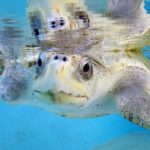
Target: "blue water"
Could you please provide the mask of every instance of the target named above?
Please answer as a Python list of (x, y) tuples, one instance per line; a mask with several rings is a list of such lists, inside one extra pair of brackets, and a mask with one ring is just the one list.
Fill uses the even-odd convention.
[[(0, 105), (0, 150), (91, 150), (98, 145), (106, 143), (113, 139), (118, 138), (124, 135), (135, 133), (146, 133), (150, 135), (150, 131), (144, 129), (136, 125), (135, 125), (124, 119), (119, 115), (112, 115), (98, 118), (88, 119), (71, 119), (63, 118), (42, 110), (29, 106), (25, 106), (15, 105), (13, 106), (5, 104), (1, 102)], [(19, 15), (23, 22), (18, 21), (16, 25), (21, 26), (26, 30), (23, 30), (22, 34), (25, 37), (30, 34), (25, 11), (26, 7), (26, 0), (12, 0), (14, 1), (6, 0), (0, 0), (0, 17), (8, 16), (12, 16), (12, 18)], [(150, 1), (146, 1), (146, 9), (150, 11)], [(146, 56), (150, 58), (149, 53), (145, 53)], [(2, 25), (0, 22), (0, 28)]]

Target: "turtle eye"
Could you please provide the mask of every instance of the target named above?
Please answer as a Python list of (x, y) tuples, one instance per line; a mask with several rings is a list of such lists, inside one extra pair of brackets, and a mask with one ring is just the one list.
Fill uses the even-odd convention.
[(85, 74), (89, 72), (91, 69), (91, 67), (89, 63), (88, 63), (84, 64), (84, 65), (82, 69), (83, 73), (85, 73)]
[(41, 58), (39, 58), (37, 64), (40, 68), (42, 66), (42, 62)]
[(93, 71), (92, 63), (91, 60), (90, 60), (86, 58), (86, 59), (81, 62), (80, 67), (80, 73), (81, 75), (84, 80), (88, 80), (92, 77)]
[(39, 56), (39, 57), (36, 64), (36, 75), (38, 76), (41, 72), (43, 70), (44, 66), (46, 63), (47, 58), (46, 55), (47, 57), (46, 52), (42, 52)]
[(44, 65), (46, 61), (46, 53), (44, 52), (42, 52), (39, 56), (37, 63), (38, 68), (39, 67), (42, 67)]

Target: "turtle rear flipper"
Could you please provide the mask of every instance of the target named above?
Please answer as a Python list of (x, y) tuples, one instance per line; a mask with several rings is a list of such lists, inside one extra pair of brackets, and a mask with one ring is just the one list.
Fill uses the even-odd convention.
[(120, 19), (134, 17), (141, 14), (145, 11), (144, 8), (144, 0), (127, 0), (129, 1), (125, 0), (100, 0), (102, 1), (97, 0), (93, 1), (95, 2), (88, 0), (86, 1), (85, 2), (86, 7), (87, 5), (87, 9), (91, 11), (91, 12), (105, 14), (109, 14), (110, 17), (117, 18), (122, 18)]
[[(127, 82), (125, 83), (121, 83), (118, 92), (117, 90), (118, 96), (118, 105), (119, 109), (125, 118), (134, 123), (144, 127), (150, 129), (150, 72), (148, 75), (144, 70), (140, 70), (138, 67), (136, 70), (134, 70), (136, 74), (131, 77), (129, 72), (129, 78), (133, 81), (126, 81), (126, 79), (125, 78), (123, 82)], [(131, 69), (133, 69), (132, 67)]]
[(128, 1), (120, 0), (109, 0), (109, 10), (112, 17), (120, 17), (122, 18), (135, 17), (135, 16), (140, 14), (143, 13), (144, 10), (143, 5), (144, 7), (143, 2), (143, 0), (132, 0)]

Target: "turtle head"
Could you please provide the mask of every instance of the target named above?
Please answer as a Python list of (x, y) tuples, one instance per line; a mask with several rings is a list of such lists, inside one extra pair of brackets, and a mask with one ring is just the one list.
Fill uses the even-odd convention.
[(67, 54), (51, 52), (42, 52), (39, 56), (37, 63), (36, 70), (36, 75), (33, 88), (35, 93), (36, 97), (38, 97), (40, 105), (45, 103), (48, 107), (48, 109), (54, 107), (55, 111), (57, 106), (57, 113), (68, 113), (68, 111), (73, 113), (81, 109), (91, 102), (94, 96), (96, 95), (97, 91), (99, 74), (98, 73), (98, 66), (97, 62), (90, 58), (86, 56), (75, 54)]

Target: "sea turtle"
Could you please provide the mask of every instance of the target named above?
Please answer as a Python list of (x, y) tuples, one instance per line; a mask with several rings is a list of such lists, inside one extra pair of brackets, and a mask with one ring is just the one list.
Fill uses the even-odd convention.
[[(30, 14), (31, 26), (39, 44), (33, 51), (25, 51), (27, 55), (21, 55), (18, 59), (13, 59), (13, 50), (3, 44), (3, 52), (6, 56), (6, 68), (2, 75), (2, 79), (0, 81), (0, 94), (3, 99), (15, 103), (23, 101), (61, 115), (67, 117), (94, 117), (121, 112), (127, 119), (144, 127), (150, 128), (150, 119), (149, 114), (150, 102), (150, 62), (143, 55), (141, 49), (145, 46), (150, 44), (150, 31), (149, 27), (150, 19), (149, 15), (143, 10), (143, 0), (138, 0), (126, 1), (126, 3), (122, 0), (112, 0), (108, 1), (105, 13), (100, 14), (89, 9), (85, 5), (90, 5), (85, 2), (81, 4), (79, 1), (72, 0), (72, 1), (67, 0), (58, 4), (57, 11), (61, 8), (64, 18), (68, 18), (66, 22), (73, 22), (78, 24), (78, 20), (83, 21), (83, 25), (77, 27), (79, 28), (70, 28), (66, 27), (57, 29), (47, 36), (48, 39), (41, 39), (39, 29), (33, 27), (39, 27), (37, 22), (43, 20), (37, 19), (41, 14), (44, 15), (40, 18), (45, 18), (46, 14), (44, 11), (47, 8), (41, 8), (42, 4), (38, 6), (39, 10), (28, 13)], [(71, 9), (75, 15), (81, 12), (87, 15), (83, 17), (69, 17), (69, 13), (73, 15)], [(45, 36), (50, 33), (44, 27), (40, 26), (44, 33), (41, 35)], [(52, 5), (56, 0), (52, 0), (48, 1), (43, 1)], [(50, 21), (53, 17), (46, 17), (46, 20)], [(26, 49), (33, 49), (33, 47), (26, 47)], [(40, 24), (47, 25), (44, 22)], [(84, 25), (84, 23), (89, 23), (88, 25)], [(40, 9), (42, 13), (39, 15)], [(77, 13), (73, 10), (78, 10)], [(28, 66), (29, 68), (24, 67), (22, 66)], [(11, 51), (11, 55), (6, 55), (10, 53)], [(84, 7), (81, 6), (85, 3)], [(35, 75), (33, 67), (35, 69)], [(78, 38), (82, 35), (80, 39)]]

